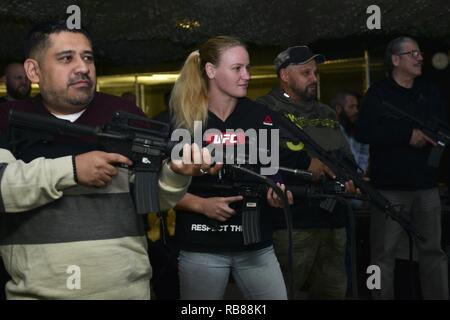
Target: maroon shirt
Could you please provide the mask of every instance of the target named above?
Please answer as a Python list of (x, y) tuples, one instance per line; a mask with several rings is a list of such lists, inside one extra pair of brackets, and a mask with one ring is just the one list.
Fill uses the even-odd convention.
[[(124, 111), (143, 116), (145, 116), (141, 109), (128, 100), (114, 96), (98, 92), (96, 92), (94, 98), (88, 106), (86, 110), (74, 123), (95, 127), (96, 126), (101, 126), (111, 121), (114, 111)], [(33, 113), (45, 116), (53, 116), (44, 105), (42, 101), (42, 96), (39, 94), (31, 99), (7, 102), (0, 104), (0, 130), (5, 132), (8, 128), (9, 109), (13, 108), (21, 111)]]

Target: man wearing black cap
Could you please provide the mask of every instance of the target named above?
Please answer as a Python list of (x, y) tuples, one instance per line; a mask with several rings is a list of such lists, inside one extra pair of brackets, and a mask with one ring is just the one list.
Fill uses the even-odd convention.
[[(303, 291), (309, 291), (309, 298), (316, 299), (345, 299), (347, 278), (345, 269), (346, 223), (346, 207), (337, 203), (331, 212), (320, 207), (321, 200), (303, 201), (293, 209), (293, 225), (295, 229), (293, 233), (295, 288), (295, 298), (300, 298)], [(339, 150), (353, 159), (349, 146), (340, 129), (335, 112), (328, 106), (317, 101), (317, 64), (325, 62), (325, 57), (320, 54), (315, 54), (306, 46), (297, 46), (289, 48), (278, 55), (274, 62), (278, 77), (279, 85), (266, 95), (256, 100), (276, 111), (294, 115), (307, 133), (326, 150)], [(276, 215), (275, 228), (281, 228), (274, 233), (274, 246), (283, 271), (287, 271), (287, 232), (284, 228), (286, 224), (282, 219), (282, 215)], [(299, 149), (290, 145), (290, 149), (294, 152)], [(289, 177), (285, 177), (286, 182), (289, 183)]]

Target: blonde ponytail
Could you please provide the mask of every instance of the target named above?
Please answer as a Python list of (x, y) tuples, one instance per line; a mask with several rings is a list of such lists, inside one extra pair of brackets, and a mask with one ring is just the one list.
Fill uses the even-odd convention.
[(171, 96), (169, 104), (173, 117), (173, 123), (176, 128), (185, 128), (192, 132), (194, 127), (194, 121), (200, 121), (204, 124), (206, 123), (208, 112), (208, 106), (207, 85), (202, 75), (199, 52), (198, 50), (191, 53), (186, 60), (183, 67), (180, 72), (180, 76), (175, 83)]

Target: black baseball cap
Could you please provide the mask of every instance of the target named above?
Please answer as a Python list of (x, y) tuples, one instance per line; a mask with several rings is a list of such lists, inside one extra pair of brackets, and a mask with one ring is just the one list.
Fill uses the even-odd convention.
[(309, 47), (305, 46), (293, 46), (278, 54), (274, 61), (275, 68), (278, 75), (280, 69), (284, 68), (292, 64), (303, 64), (307, 63), (313, 59), (315, 59), (316, 63), (323, 63), (326, 59), (324, 55), (320, 54), (315, 54), (311, 51)]

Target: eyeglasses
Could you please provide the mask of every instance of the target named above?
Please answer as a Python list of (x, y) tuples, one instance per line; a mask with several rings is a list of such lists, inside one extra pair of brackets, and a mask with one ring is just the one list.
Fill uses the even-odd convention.
[(419, 56), (419, 55), (423, 57), (424, 53), (420, 51), (416, 50), (411, 50), (411, 51), (400, 53), (396, 55), (402, 56), (400, 55), (409, 55), (413, 58), (417, 59)]

